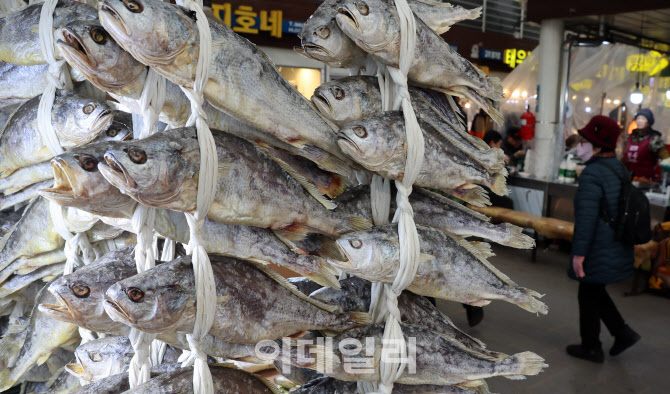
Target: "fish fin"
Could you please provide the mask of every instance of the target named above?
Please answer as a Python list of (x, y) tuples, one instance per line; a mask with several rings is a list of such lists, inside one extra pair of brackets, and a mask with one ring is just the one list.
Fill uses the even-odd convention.
[(501, 374), (508, 379), (517, 380), (525, 379), (525, 376), (531, 376), (539, 374), (544, 368), (548, 367), (543, 358), (532, 352), (521, 352), (523, 353), (518, 353), (502, 361), (500, 364), (496, 365), (496, 370), (500, 370)]
[(12, 358), (20, 351), (23, 345), (24, 341), (18, 341), (21, 343), (15, 343), (14, 340), (19, 334), (20, 336), (22, 332), (12, 333), (7, 332), (0, 341), (0, 369), (7, 368), (10, 360)]
[(481, 307), (489, 305), (491, 302), (491, 300), (481, 299), (473, 302), (469, 302), (466, 304), (473, 306)]
[(349, 313), (349, 315), (351, 319), (356, 325), (358, 327), (366, 326), (372, 323), (372, 319), (369, 313), (365, 312), (351, 312), (353, 313)]
[(485, 380), (481, 379), (478, 379), (456, 384), (455, 386), (466, 387), (475, 392), (484, 394), (489, 393), (490, 393), (488, 385)]
[[(454, 93), (465, 97), (480, 106), (491, 118), (498, 126), (502, 126), (504, 122), (504, 118), (502, 114), (495, 106), (492, 100), (502, 100), (502, 84), (498, 78), (492, 77), (494, 78), (489, 78), (492, 86), (492, 91), (499, 92), (495, 97), (491, 98), (483, 96), (483, 95), (471, 88), (462, 86), (457, 86), (450, 88)], [(478, 68), (474, 67), (476, 70), (480, 70)]]
[(494, 175), (494, 183), (491, 189), (495, 194), (502, 196), (509, 194), (509, 190), (507, 189), (506, 182), (506, 177), (502, 174), (499, 173)]
[(260, 149), (264, 152), (274, 161), (293, 176), (296, 173), (307, 173), (302, 177), (306, 178), (306, 182), (317, 190), (319, 195), (324, 195), (330, 198), (334, 198), (340, 195), (353, 185), (352, 181), (342, 175), (338, 174), (318, 168), (317, 162), (326, 154), (325, 151), (319, 150), (311, 147), (300, 150), (305, 156), (299, 156), (289, 151), (272, 146), (264, 142), (260, 141), (257, 143)]
[(301, 248), (297, 246), (296, 242), (304, 241), (307, 237), (307, 234), (301, 233), (297, 233), (283, 230), (275, 229), (274, 228), (273, 232), (279, 239), (295, 253), (305, 255), (309, 254), (308, 252)]
[(298, 339), (303, 337), (310, 331), (300, 331), (300, 332), (287, 336), (292, 339)]
[(319, 190), (318, 186), (309, 180), (303, 175), (301, 174), (299, 169), (293, 166), (294, 165), (273, 152), (277, 148), (259, 145), (259, 149), (265, 153), (276, 163), (304, 187), (306, 191), (322, 204), (325, 208), (330, 210), (335, 209), (337, 205), (323, 196), (323, 195)]
[(465, 213), (470, 216), (482, 221), (489, 222), (490, 218), (487, 216), (473, 210), (469, 208), (462, 204), (452, 200), (440, 194), (427, 189), (421, 188), (415, 188), (415, 191), (420, 193), (445, 205), (451, 208), (459, 210)]
[(356, 216), (347, 218), (348, 226), (347, 232), (353, 232), (358, 231), (367, 230), (373, 227), (373, 223), (368, 219)]
[(420, 263), (427, 262), (435, 259), (436, 257), (432, 255), (424, 253), (420, 253)]
[(225, 296), (217, 296), (216, 302), (217, 304), (221, 304), (229, 302), (233, 297), (229, 295)]
[[(488, 262), (486, 258), (482, 258), (481, 251), (476, 246), (471, 243), (459, 238), (453, 236), (447, 232), (444, 233), (453, 239), (453, 240), (472, 254), (490, 270), (501, 280), (510, 286), (514, 287), (518, 287), (509, 277), (500, 271), (489, 262)], [(490, 245), (487, 244), (487, 249), (490, 249)]]
[(488, 170), (493, 173), (504, 173), (506, 177), (507, 173), (508, 175), (504, 160), (505, 158), (505, 154), (503, 150), (499, 148), (489, 148), (489, 154), (493, 156), (492, 160), (492, 164), (489, 166)]
[[(313, 151), (316, 149), (323, 152), (323, 157), (320, 158), (318, 163), (315, 163), (324, 170), (338, 174), (348, 179), (354, 179), (354, 172), (352, 167), (348, 163), (341, 159), (327, 152), (320, 149), (320, 148), (309, 145), (306, 145), (301, 148), (302, 150)], [(310, 101), (307, 102), (311, 105)]]
[(545, 315), (548, 313), (548, 309), (547, 305), (539, 300), (543, 295), (535, 291), (521, 287), (516, 288), (523, 293), (525, 300), (521, 301), (515, 301), (514, 303), (523, 309), (533, 313), (539, 313)]
[(508, 229), (509, 233), (508, 239), (502, 244), (511, 247), (521, 249), (532, 249), (535, 245), (535, 240), (531, 237), (523, 233), (523, 228), (518, 226), (507, 223), (502, 224)]
[[(467, 124), (465, 116), (462, 112), (460, 108), (456, 103), (452, 95), (446, 94), (445, 95), (447, 99), (447, 102), (453, 111), (456, 115), (456, 116), (459, 121), (459, 123), (455, 129), (463, 133), (467, 133)], [(482, 139), (480, 144), (483, 148), (484, 146), (489, 147)], [(477, 140), (481, 140), (478, 137)]]
[(487, 193), (482, 187), (477, 186), (472, 188), (471, 188), (464, 192), (462, 191), (452, 192), (453, 196), (458, 198), (473, 206), (480, 207), (490, 206), (491, 204)]
[(40, 365), (41, 365), (48, 360), (51, 355), (51, 352), (47, 353), (49, 354), (44, 354), (39, 357), (36, 361), (35, 365), (39, 366)]
[(491, 245), (486, 242), (472, 241), (470, 242), (469, 242), (472, 247), (478, 251), (480, 258), (486, 259), (495, 256), (495, 253), (492, 252)]
[(290, 291), (296, 296), (301, 299), (308, 302), (313, 305), (328, 312), (335, 313), (338, 307), (337, 306), (329, 305), (311, 298), (299, 291), (296, 286), (291, 283), (283, 277), (274, 271), (264, 266), (260, 265), (256, 265), (257, 268), (261, 270), (273, 279), (279, 283)]
[(317, 273), (313, 274), (306, 275), (307, 278), (323, 286), (324, 286), (336, 289), (340, 289), (341, 287), (336, 275), (336, 269), (329, 264), (325, 259), (320, 258), (316, 256), (312, 256), (316, 260), (318, 266)]

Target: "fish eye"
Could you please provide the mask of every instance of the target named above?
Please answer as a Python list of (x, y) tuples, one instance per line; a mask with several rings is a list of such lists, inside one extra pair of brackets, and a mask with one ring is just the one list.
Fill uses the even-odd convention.
[(335, 98), (335, 99), (340, 100), (344, 99), (345, 95), (345, 93), (343, 89), (339, 87), (333, 87), (332, 92), (332, 93)]
[(90, 35), (93, 41), (98, 44), (102, 45), (105, 44), (107, 39), (105, 31), (99, 28), (95, 27), (94, 27), (90, 29)]
[(138, 149), (132, 148), (128, 150), (128, 155), (131, 160), (132, 161), (137, 164), (142, 164), (146, 163), (147, 159), (147, 155), (146, 155), (145, 151)]
[(357, 249), (359, 249), (363, 246), (363, 242), (361, 240), (357, 239), (353, 239), (348, 241), (353, 248)]
[(91, 114), (97, 106), (97, 105), (93, 103), (88, 103), (90, 104), (85, 105), (82, 110), (84, 113), (85, 114)]
[(364, 2), (357, 2), (356, 4), (357, 10), (362, 14), (360, 15), (367, 16), (369, 13), (369, 9), (368, 5)]
[(112, 138), (117, 136), (120, 130), (119, 128), (115, 127), (110, 127), (106, 132), (106, 134), (107, 136)]
[(92, 172), (96, 170), (97, 168), (98, 161), (94, 158), (90, 156), (86, 155), (74, 155), (74, 157), (79, 163), (80, 167), (84, 170), (88, 172)]
[(354, 133), (360, 138), (366, 138), (368, 134), (366, 129), (364, 127), (360, 126), (357, 126), (353, 128)]
[(98, 352), (94, 351), (89, 351), (88, 354), (90, 360), (94, 362), (98, 362), (102, 361), (103, 358)]
[(90, 294), (90, 290), (88, 286), (78, 284), (74, 284), (70, 286), (70, 287), (74, 295), (79, 298), (87, 298)]
[(331, 32), (329, 28), (325, 26), (320, 28), (319, 28), (317, 32), (319, 37), (320, 37), (324, 39), (328, 38)]
[(139, 13), (143, 11), (143, 7), (138, 1), (132, 0), (123, 0), (125, 7), (130, 11), (134, 13)]
[(142, 302), (144, 298), (144, 292), (141, 290), (137, 288), (127, 288), (129, 289), (125, 289), (125, 291), (130, 300), (136, 303)]

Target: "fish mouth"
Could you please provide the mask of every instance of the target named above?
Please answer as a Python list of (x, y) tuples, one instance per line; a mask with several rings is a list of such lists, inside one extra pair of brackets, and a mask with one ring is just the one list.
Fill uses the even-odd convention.
[(114, 115), (112, 109), (105, 109), (98, 115), (93, 123), (91, 132), (96, 135), (110, 127), (114, 119)]
[(76, 351), (75, 356), (76, 362), (68, 364), (64, 367), (67, 372), (77, 377), (78, 378), (89, 382), (93, 380), (92, 374), (88, 372), (84, 364), (77, 353)]
[(58, 320), (64, 320), (68, 322), (77, 322), (77, 316), (75, 316), (74, 309), (70, 305), (58, 292), (48, 289), (56, 298), (58, 302), (58, 305), (48, 304), (40, 304), (38, 308), (41, 312), (49, 316)]
[(302, 47), (306, 54), (311, 57), (314, 55), (318, 55), (333, 56), (331, 51), (330, 51), (324, 47), (317, 44), (311, 43), (306, 43), (302, 45)]
[(117, 160), (113, 154), (108, 152), (104, 156), (107, 165), (103, 164), (99, 164), (99, 170), (107, 180), (115, 186), (121, 186), (124, 188), (129, 188), (133, 189), (137, 187), (137, 184), (122, 164)]
[(51, 160), (51, 164), (54, 176), (54, 185), (52, 188), (42, 189), (41, 192), (44, 197), (58, 201), (63, 201), (65, 202), (74, 200), (83, 196), (85, 197), (86, 191), (79, 182), (76, 182), (73, 172), (69, 165), (62, 158), (55, 158)]
[(108, 0), (106, 0), (100, 5), (99, 12), (99, 18), (103, 23), (103, 27), (105, 24), (104, 22), (115, 27), (121, 33), (127, 37), (131, 36), (128, 31), (120, 14), (116, 11), (112, 5), (110, 5)]
[(320, 93), (316, 92), (315, 92), (313, 96), (311, 98), (312, 103), (322, 112), (326, 113), (331, 114), (333, 113), (333, 109), (332, 106), (327, 98)]
[(338, 7), (337, 11), (339, 15), (341, 15), (340, 19), (342, 20), (342, 19), (346, 20), (353, 25), (354, 25), (357, 30), (359, 29), (359, 25), (353, 12), (350, 11), (346, 5)]
[(338, 140), (338, 144), (345, 144), (349, 147), (356, 150), (361, 156), (363, 153), (362, 151), (354, 141), (344, 133), (340, 132), (337, 133)]
[[(354, 267), (351, 263), (352, 260), (344, 248), (340, 244), (339, 240), (333, 243), (334, 244), (339, 255), (332, 253), (326, 256), (326, 260), (331, 264), (337, 267), (341, 268), (350, 267)], [(341, 259), (344, 258), (344, 260)]]
[(109, 300), (105, 300), (104, 307), (106, 312), (112, 320), (118, 321), (124, 323), (135, 324), (136, 322), (126, 310), (119, 304), (113, 301)]
[(83, 42), (76, 32), (69, 28), (63, 28), (62, 33), (64, 40), (58, 40), (58, 44), (68, 49), (71, 54), (75, 54), (80, 60), (88, 64), (91, 68), (95, 67), (94, 58), (91, 56)]

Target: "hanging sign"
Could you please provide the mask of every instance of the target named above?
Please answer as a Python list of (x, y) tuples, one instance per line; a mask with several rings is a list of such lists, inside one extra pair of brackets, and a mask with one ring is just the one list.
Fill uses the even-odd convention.
[(481, 49), (479, 53), (479, 58), (488, 60), (503, 61), (503, 52), (501, 51), (489, 49)]
[(301, 30), (304, 24), (303, 22), (286, 20), (283, 17), (283, 10), (276, 9), (262, 10), (255, 9), (250, 5), (236, 5), (235, 7), (230, 3), (227, 2), (219, 4), (212, 4), (212, 10), (216, 18), (231, 28), (237, 33), (252, 34), (261, 34), (261, 32), (267, 32), (271, 37), (282, 38), (283, 33), (292, 34), (298, 34)]
[(506, 49), (504, 53), (504, 58), (503, 62), (509, 66), (510, 68), (514, 68), (521, 63), (530, 55), (531, 51), (520, 49)]

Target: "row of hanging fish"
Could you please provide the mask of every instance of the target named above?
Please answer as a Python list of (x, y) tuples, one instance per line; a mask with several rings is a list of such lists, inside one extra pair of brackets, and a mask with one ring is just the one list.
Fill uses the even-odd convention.
[[(49, 80), (37, 33), (41, 3), (0, 16), (0, 104), (6, 121), (0, 137), (0, 314), (7, 318), (1, 343), (0, 391), (24, 380), (49, 392), (118, 392), (128, 391), (127, 366), (133, 351), (126, 337), (131, 327), (158, 335), (172, 353), (187, 348), (195, 311), (195, 285), (189, 256), (183, 256), (138, 275), (134, 260), (131, 218), (138, 203), (156, 208), (156, 234), (187, 244), (190, 236), (183, 212), (194, 212), (201, 158), (195, 128), (186, 127), (191, 105), (179, 86), (192, 86), (200, 43), (194, 16), (188, 10), (157, 0), (103, 1), (99, 9), (69, 0), (60, 0), (53, 16), (57, 58), (70, 64), (76, 91), (57, 91), (51, 123), (66, 153), (53, 157), (36, 128), (40, 95)], [(217, 285), (217, 316), (203, 347), (214, 363), (232, 359), (260, 363), (256, 346), (260, 341), (333, 335), (336, 344), (348, 338), (382, 338), (383, 327), (369, 323), (370, 281), (392, 283), (400, 263), (397, 226), (373, 227), (368, 181), (373, 173), (402, 180), (405, 158), (404, 120), (401, 113), (381, 112), (381, 95), (375, 78), (360, 76), (323, 84), (309, 102), (289, 84), (260, 50), (222, 24), (209, 20), (214, 47), (204, 109), (217, 146), (217, 194), (203, 226), (202, 241), (210, 255)], [(487, 78), (436, 36), (458, 21), (478, 17), (480, 12), (433, 1), (411, 0), (410, 5), (417, 16), (417, 55), (410, 74), (411, 97), (426, 143), (426, 159), (410, 199), (419, 231), (422, 263), (412, 284), (400, 298), (404, 334), (416, 338), (417, 373), (402, 375), (393, 392), (488, 392), (483, 379), (496, 375), (514, 378), (537, 374), (545, 365), (540, 356), (527, 352), (511, 356), (487, 350), (481, 342), (460, 331), (422, 295), (481, 306), (499, 298), (534, 313), (548, 312), (537, 292), (518, 286), (486, 260), (493, 255), (487, 243), (466, 241), (467, 237), (480, 237), (509, 247), (530, 248), (535, 242), (514, 225), (495, 223), (446, 196), (453, 196), (477, 206), (489, 204), (482, 185), (501, 195), (506, 193), (503, 153), (466, 134), (451, 94), (464, 96), (480, 104), (497, 120), (492, 102), (500, 99), (499, 81)], [(386, 65), (398, 65), (397, 20), (393, 1), (324, 1), (300, 34), (306, 55), (335, 65), (372, 67), (369, 58)], [(342, 359), (336, 348), (310, 347), (316, 357), (310, 365), (295, 354), (280, 354), (278, 364), (297, 371), (289, 376), (299, 393), (352, 392), (352, 381), (377, 381), (379, 372), (355, 376), (342, 369), (325, 371), (323, 359)], [(169, 129), (143, 140), (133, 140), (131, 113), (135, 109), (150, 67), (169, 79), (160, 119)], [(96, 261), (61, 277), (67, 252), (51, 218), (49, 199), (61, 205), (69, 231), (84, 235), (94, 248)], [(129, 392), (190, 392), (193, 369), (181, 368), (174, 356), (165, 356), (164, 366), (154, 367), (151, 381)], [(276, 392), (276, 387), (260, 377), (223, 364), (211, 367), (217, 392)], [(78, 326), (108, 336), (79, 346)], [(267, 265), (286, 267), (305, 279), (286, 281)], [(91, 84), (109, 95), (114, 103), (92, 98)], [(357, 276), (338, 282), (340, 271)]]

